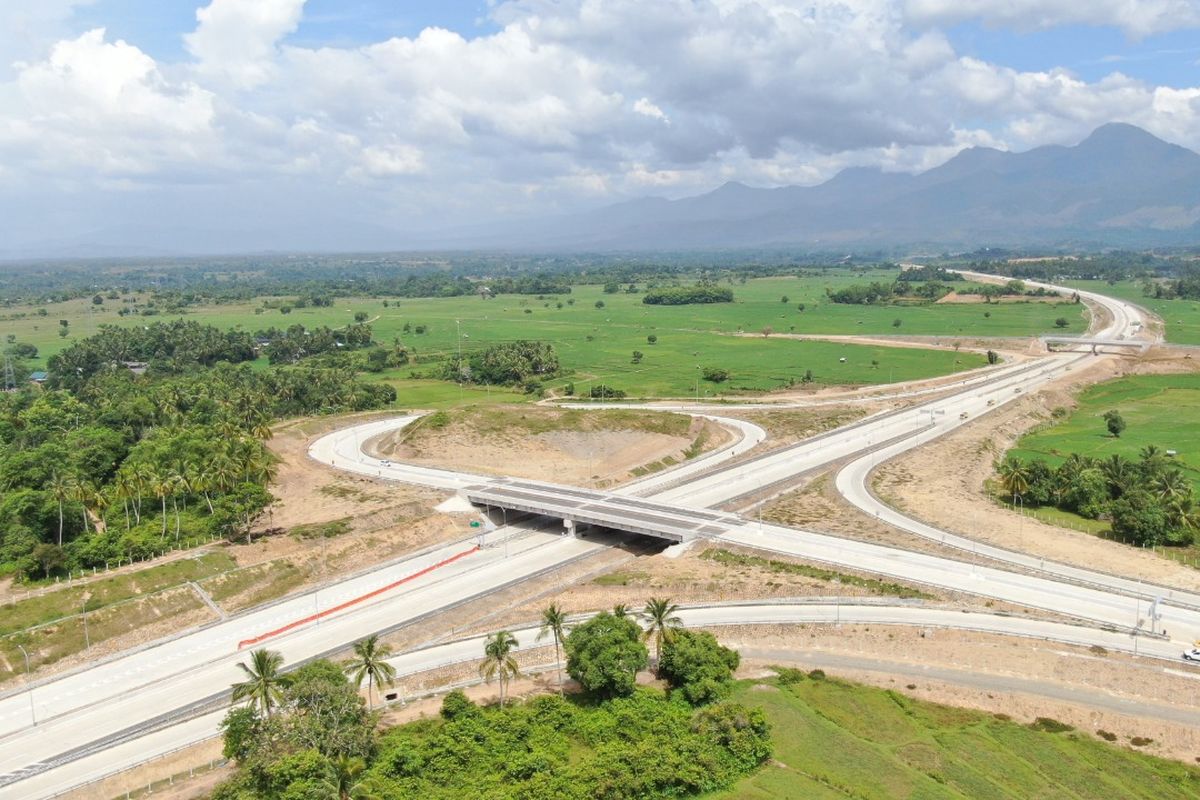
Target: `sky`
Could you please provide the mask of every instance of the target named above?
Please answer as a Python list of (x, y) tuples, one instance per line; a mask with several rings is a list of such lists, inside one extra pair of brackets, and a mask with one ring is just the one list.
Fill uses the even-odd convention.
[(0, 254), (43, 253), (88, 246), (153, 250), (375, 249), (457, 226), (568, 213), (649, 195), (676, 197), (702, 193), (733, 179), (756, 186), (820, 183), (850, 165), (912, 172), (936, 166), (968, 146), (1022, 150), (1046, 144), (1074, 144), (1104, 122), (1130, 122), (1172, 142), (1200, 150), (1200, 0), (210, 0), (0, 0)]

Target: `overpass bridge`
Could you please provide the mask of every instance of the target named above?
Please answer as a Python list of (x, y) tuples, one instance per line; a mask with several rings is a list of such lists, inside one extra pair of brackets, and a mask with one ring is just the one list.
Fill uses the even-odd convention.
[(1110, 347), (1132, 349), (1136, 349), (1140, 352), (1144, 352), (1151, 346), (1152, 342), (1144, 340), (1061, 336), (1045, 335), (1038, 338), (1051, 350), (1056, 345), (1072, 347), (1090, 346), (1093, 354), (1097, 354), (1100, 347)]
[(692, 509), (613, 493), (511, 478), (499, 478), (465, 487), (459, 493), (475, 505), (516, 511), (563, 519), (566, 533), (574, 533), (578, 524), (589, 524), (632, 533), (662, 538), (677, 543), (687, 542), (699, 537), (719, 536), (742, 524), (743, 520), (737, 515), (707, 510)]

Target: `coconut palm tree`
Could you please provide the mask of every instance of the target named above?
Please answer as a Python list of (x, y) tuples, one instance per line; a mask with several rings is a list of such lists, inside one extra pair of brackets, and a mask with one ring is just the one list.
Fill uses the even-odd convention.
[(1108, 458), (1102, 461), (1100, 467), (1111, 492), (1114, 497), (1120, 497), (1132, 488), (1136, 480), (1132, 463), (1119, 454), (1113, 454)]
[(85, 534), (89, 532), (90, 528), (88, 510), (88, 505), (92, 500), (95, 494), (95, 489), (89, 483), (77, 480), (72, 483), (69, 497), (80, 504), (81, 508), (81, 515), (83, 522), (83, 529)]
[(660, 664), (663, 641), (670, 641), (675, 629), (682, 627), (682, 621), (676, 614), (678, 606), (666, 598), (649, 598), (642, 613), (643, 619), (649, 624), (643, 635), (643, 639), (647, 641), (653, 639), (655, 643), (656, 655), (655, 663)]
[(248, 678), (244, 682), (233, 684), (232, 702), (237, 702), (244, 699), (249, 701), (250, 705), (259, 707), (266, 717), (270, 718), (272, 709), (281, 703), (283, 698), (282, 690), (288, 683), (288, 677), (281, 674), (280, 670), (283, 664), (283, 657), (279, 652), (263, 649), (252, 651), (249, 666), (241, 662), (238, 666)]
[(1187, 496), (1191, 491), (1191, 485), (1178, 468), (1160, 472), (1155, 478), (1152, 484), (1154, 492), (1161, 500), (1170, 501)]
[(484, 645), (484, 659), (479, 668), (480, 675), (486, 682), (490, 682), (494, 676), (499, 679), (500, 695), (500, 707), (504, 707), (506, 687), (509, 680), (520, 675), (518, 665), (511, 652), (518, 644), (516, 637), (506, 629), (487, 636)]
[(132, 476), (129, 471), (123, 470), (116, 474), (113, 486), (114, 493), (117, 498), (121, 500), (125, 517), (127, 531), (131, 530), (130, 501), (134, 492)]
[(396, 673), (394, 667), (385, 660), (393, 651), (389, 645), (379, 643), (379, 635), (374, 634), (355, 643), (353, 649), (355, 659), (346, 666), (359, 689), (364, 679), (368, 680), (368, 695), (369, 707), (373, 708), (373, 693), (376, 686), (393, 685)]
[(630, 616), (630, 610), (627, 604), (619, 603), (614, 605), (612, 612), (612, 616), (619, 618)]
[(560, 654), (561, 643), (565, 635), (566, 613), (556, 604), (552, 604), (542, 611), (542, 626), (536, 638), (538, 642), (548, 635), (552, 636), (555, 648), (556, 664), (560, 696), (563, 692), (562, 669)]
[(1029, 490), (1029, 472), (1028, 467), (1021, 459), (1010, 456), (997, 465), (997, 470), (1000, 475), (1002, 483), (1006, 491), (1012, 495), (1014, 506), (1018, 497), (1023, 495)]
[(53, 471), (47, 489), (56, 501), (58, 510), (58, 534), (57, 541), (58, 547), (62, 546), (64, 523), (64, 502), (72, 498), (75, 482), (71, 476)]
[(370, 779), (363, 779), (362, 776), (366, 769), (366, 763), (362, 758), (345, 754), (340, 754), (332, 759), (330, 771), (323, 783), (323, 788), (328, 789), (328, 800), (375, 800), (381, 796), (372, 790)]
[(175, 484), (169, 473), (154, 471), (151, 476), (149, 487), (153, 493), (161, 502), (161, 517), (162, 523), (161, 538), (165, 539), (167, 531), (167, 498), (173, 493)]

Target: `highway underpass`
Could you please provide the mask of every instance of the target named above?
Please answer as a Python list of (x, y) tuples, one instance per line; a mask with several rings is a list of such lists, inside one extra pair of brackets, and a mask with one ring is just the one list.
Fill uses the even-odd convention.
[(465, 487), (459, 493), (477, 506), (515, 511), (562, 519), (565, 533), (574, 533), (579, 523), (660, 538), (676, 543), (688, 542), (700, 537), (720, 536), (743, 522), (737, 515), (707, 510), (686, 508), (613, 493), (511, 478), (499, 478)]
[(1135, 349), (1139, 352), (1145, 352), (1152, 343), (1144, 340), (1085, 337), (1043, 336), (1039, 339), (1053, 351), (1053, 346), (1062, 346), (1071, 348), (1084, 346), (1090, 347), (1093, 355), (1099, 354), (1099, 348)]

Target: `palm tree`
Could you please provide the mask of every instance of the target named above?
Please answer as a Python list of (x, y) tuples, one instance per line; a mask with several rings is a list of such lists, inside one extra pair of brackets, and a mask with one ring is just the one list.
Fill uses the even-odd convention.
[(64, 475), (57, 472), (53, 472), (47, 487), (52, 497), (56, 500), (58, 509), (58, 532), (57, 545), (61, 547), (63, 538), (64, 518), (63, 507), (66, 500), (71, 499), (74, 487), (74, 480), (68, 475)]
[(396, 673), (394, 667), (385, 660), (393, 650), (390, 646), (379, 642), (379, 636), (374, 634), (355, 643), (353, 649), (355, 659), (347, 665), (347, 670), (355, 680), (356, 685), (359, 689), (365, 677), (368, 682), (368, 693), (369, 707), (373, 708), (373, 689), (384, 684), (393, 685)]
[(1001, 478), (1002, 484), (1007, 492), (1013, 496), (1013, 505), (1016, 505), (1017, 496), (1022, 496), (1029, 490), (1029, 471), (1027, 466), (1021, 459), (1010, 456), (996, 466)]
[(630, 615), (630, 611), (627, 604), (619, 603), (612, 608), (612, 616), (619, 618), (623, 618)]
[(1114, 454), (1102, 461), (1100, 466), (1110, 490), (1114, 497), (1119, 497), (1127, 492), (1133, 485), (1135, 478), (1133, 471), (1133, 464), (1119, 454)]
[(82, 510), (81, 517), (82, 515), (84, 534), (88, 533), (90, 529), (88, 511), (88, 505), (92, 500), (96, 490), (87, 482), (75, 480), (72, 484), (70, 492), (70, 499), (74, 500), (80, 504)]
[(660, 663), (662, 646), (665, 641), (670, 641), (675, 629), (682, 627), (682, 620), (675, 615), (679, 607), (666, 598), (649, 598), (641, 615), (649, 625), (643, 634), (643, 639), (648, 641), (654, 638), (656, 650), (655, 664)]
[(554, 643), (560, 696), (563, 692), (562, 669), (560, 654), (560, 647), (565, 634), (566, 614), (557, 604), (551, 604), (542, 612), (542, 626), (536, 638), (538, 642), (548, 635), (552, 635)]
[(381, 796), (371, 791), (369, 779), (360, 779), (366, 768), (366, 763), (362, 758), (345, 754), (340, 754), (332, 760), (330, 772), (324, 782), (324, 788), (328, 788), (330, 800), (373, 800)]
[(167, 528), (167, 497), (174, 491), (174, 482), (169, 474), (165, 472), (153, 472), (149, 482), (150, 488), (154, 495), (161, 500), (161, 517), (162, 521), (161, 538), (165, 539)]
[(246, 698), (252, 706), (258, 706), (269, 719), (271, 715), (271, 710), (283, 701), (282, 689), (288, 684), (288, 678), (279, 672), (284, 662), (281, 653), (264, 649), (252, 650), (250, 666), (240, 662), (238, 666), (246, 676), (248, 680), (233, 685), (232, 702), (237, 702)]
[(1152, 485), (1155, 493), (1160, 499), (1168, 501), (1183, 497), (1189, 494), (1191, 490), (1190, 484), (1179, 469), (1175, 468), (1158, 474), (1155, 478)]
[(125, 516), (127, 532), (131, 529), (130, 502), (134, 491), (133, 484), (133, 480), (129, 471), (123, 470), (116, 475), (113, 486), (115, 496), (121, 500)]
[(506, 629), (487, 636), (484, 646), (485, 657), (479, 668), (481, 677), (488, 683), (494, 677), (498, 677), (500, 690), (500, 707), (504, 707), (506, 686), (509, 680), (520, 675), (518, 665), (511, 653), (518, 644), (516, 637)]

